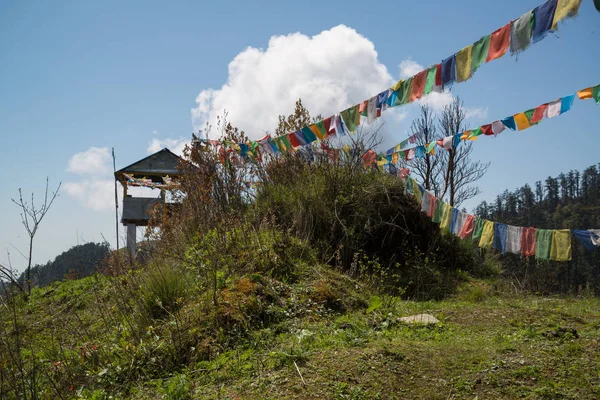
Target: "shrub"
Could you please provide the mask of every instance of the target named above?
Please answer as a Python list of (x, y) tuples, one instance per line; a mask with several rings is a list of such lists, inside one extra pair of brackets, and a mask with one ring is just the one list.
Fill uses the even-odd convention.
[(141, 287), (141, 295), (145, 312), (152, 319), (159, 319), (164, 317), (170, 313), (177, 311), (181, 306), (188, 292), (189, 286), (185, 273), (174, 267), (164, 265), (162, 266), (157, 266), (147, 271), (147, 273)]

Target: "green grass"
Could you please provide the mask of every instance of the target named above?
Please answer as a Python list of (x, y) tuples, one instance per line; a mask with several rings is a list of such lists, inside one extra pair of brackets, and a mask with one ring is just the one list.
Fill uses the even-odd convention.
[[(386, 298), (379, 304), (363, 287), (329, 270), (317, 270), (314, 276), (292, 285), (284, 285), (258, 275), (230, 282), (223, 293), (225, 301), (216, 316), (199, 305), (197, 296), (192, 292), (179, 310), (146, 326), (140, 339), (135, 337), (135, 318), (117, 312), (129, 292), (114, 287), (130, 287), (135, 277), (117, 278), (93, 277), (35, 290), (20, 316), (23, 324), (32, 327), (23, 337), (25, 359), (35, 355), (59, 385), (70, 385), (70, 398), (106, 399), (112, 398), (157, 399), (485, 399), (510, 398), (537, 399), (600, 399), (600, 298), (517, 296), (493, 292), (490, 284), (478, 281), (465, 284), (454, 298), (443, 301), (417, 302)], [(400, 317), (423, 312), (431, 313), (442, 321), (436, 326), (411, 326), (397, 322)], [(229, 329), (214, 327), (209, 317), (221, 322), (223, 315), (228, 316)], [(39, 398), (56, 398), (54, 389), (45, 386)], [(235, 310), (246, 313), (238, 322)], [(334, 310), (326, 305), (340, 304), (345, 304)], [(193, 358), (202, 348), (210, 348)]]
[[(494, 296), (476, 302), (465, 302), (456, 300), (423, 303), (403, 302), (383, 312), (367, 314), (363, 310), (344, 315), (319, 318), (309, 317), (288, 321), (275, 332), (271, 329), (255, 331), (247, 344), (225, 353), (186, 372), (193, 398), (220, 399), (294, 399), (317, 398), (346, 399), (436, 399), (461, 398), (592, 399), (600, 397), (598, 330), (600, 326), (599, 299), (542, 298), (534, 297), (507, 298)], [(421, 312), (431, 312), (443, 322), (436, 326), (408, 326), (395, 322), (398, 317)], [(561, 327), (571, 327), (577, 330), (579, 338), (566, 334), (557, 337), (545, 335)], [(152, 385), (138, 390), (136, 398), (153, 398)]]

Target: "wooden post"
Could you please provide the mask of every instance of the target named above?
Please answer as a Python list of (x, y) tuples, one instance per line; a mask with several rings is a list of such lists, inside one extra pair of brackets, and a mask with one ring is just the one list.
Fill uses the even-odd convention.
[(130, 259), (130, 263), (132, 266), (135, 260), (136, 250), (136, 225), (128, 222), (127, 227), (127, 247)]
[[(115, 183), (114, 190), (115, 198), (115, 202), (116, 234), (116, 247), (117, 253), (119, 250), (119, 231), (118, 210), (118, 206), (117, 185), (117, 180), (115, 176)], [(112, 149), (113, 167), (114, 171), (112, 172), (116, 172), (116, 163), (115, 159), (114, 146)]]

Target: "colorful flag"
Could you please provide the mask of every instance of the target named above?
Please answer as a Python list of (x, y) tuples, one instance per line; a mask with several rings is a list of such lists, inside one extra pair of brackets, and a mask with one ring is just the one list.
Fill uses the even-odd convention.
[(488, 35), (483, 37), (473, 44), (472, 57), (472, 74), (474, 74), (477, 70), (486, 59), (490, 43), (490, 35)]
[(466, 81), (471, 77), (472, 67), (473, 49), (473, 45), (469, 45), (461, 50), (456, 54), (456, 81), (460, 83)]
[(509, 46), (511, 27), (510, 23), (497, 30), (491, 34), (489, 49), (487, 55), (486, 62), (489, 62), (495, 59), (502, 57), (506, 52)]
[(582, 0), (558, 0), (552, 24), (552, 30), (557, 30), (559, 22), (564, 19), (576, 16)]

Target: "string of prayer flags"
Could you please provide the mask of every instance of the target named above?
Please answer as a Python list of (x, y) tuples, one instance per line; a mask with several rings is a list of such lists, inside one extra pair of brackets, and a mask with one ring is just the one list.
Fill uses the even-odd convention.
[(513, 226), (484, 219), (469, 214), (449, 205), (421, 186), (411, 176), (404, 176), (405, 188), (405, 193), (413, 196), (419, 205), (421, 212), (431, 218), (432, 222), (440, 225), (440, 230), (450, 233), (463, 239), (471, 238), (477, 246), (483, 249), (494, 249), (503, 254), (509, 253), (526, 257), (535, 256), (537, 260), (568, 261), (572, 260), (572, 238), (577, 238), (587, 250), (600, 250), (600, 229), (582, 230), (571, 230), (567, 229), (551, 230)]
[[(318, 140), (325, 140), (334, 136), (343, 136), (348, 132), (353, 133), (361, 123), (361, 116), (367, 118), (369, 123), (373, 123), (389, 107), (400, 106), (416, 101), (433, 92), (438, 92), (451, 86), (456, 82), (463, 82), (471, 78), (484, 62), (489, 62), (504, 56), (508, 49), (513, 53), (519, 53), (546, 36), (549, 31), (557, 29), (558, 23), (567, 18), (574, 17), (579, 11), (581, 0), (549, 0), (490, 34), (483, 37), (440, 62), (404, 80), (400, 80), (393, 88), (387, 89), (372, 97), (314, 124), (276, 138), (267, 138), (258, 142), (239, 144), (219, 144), (238, 153), (245, 159), (249, 157), (255, 159), (261, 158), (257, 152), (274, 154), (281, 152), (291, 152), (297, 147), (309, 145)], [(459, 135), (458, 140), (476, 140), (479, 135), (497, 135), (506, 128), (514, 130), (527, 128), (545, 118), (552, 118), (571, 109), (575, 94), (536, 108), (531, 115), (525, 112), (525, 120), (522, 114), (504, 119), (471, 131), (468, 135)], [(578, 92), (578, 98), (583, 99), (592, 98), (600, 105), (600, 85)], [(414, 158), (435, 153), (435, 142), (425, 144), (422, 149), (415, 148)], [(405, 153), (404, 159), (411, 157)], [(221, 157), (226, 161), (228, 157)]]
[[(434, 155), (436, 144), (447, 150), (457, 148), (462, 140), (477, 140), (479, 136), (483, 135), (488, 136), (496, 136), (501, 133), (507, 128), (514, 131), (518, 130), (521, 131), (529, 128), (533, 125), (537, 124), (545, 118), (552, 118), (562, 114), (570, 110), (576, 97), (583, 100), (594, 98), (600, 104), (600, 84), (578, 91), (578, 92), (538, 106), (530, 109), (491, 123), (428, 143), (424, 145), (415, 147), (415, 158), (423, 158), (428, 154)], [(410, 143), (416, 140), (416, 134), (388, 151), (388, 155), (404, 149)]]
[[(526, 50), (530, 45), (543, 39), (550, 30), (556, 30), (558, 23), (566, 18), (575, 16), (578, 12), (581, 0), (549, 0), (490, 34), (483, 37), (454, 54), (409, 78), (397, 82), (391, 89), (383, 91), (375, 96), (328, 118), (329, 124), (316, 124), (316, 128), (310, 130), (321, 140), (333, 134), (342, 136), (347, 131), (354, 132), (359, 125), (361, 115), (367, 118), (369, 123), (373, 123), (388, 107), (401, 106), (418, 100), (434, 91), (438, 92), (451, 86), (456, 82), (463, 82), (471, 78), (484, 62), (488, 62), (503, 57), (509, 48), (513, 54)], [(600, 104), (600, 89), (596, 89), (591, 95)], [(305, 139), (310, 143), (313, 137), (304, 130)], [(292, 146), (288, 147), (284, 145), (284, 150), (279, 145), (279, 151), (291, 151)], [(553, 113), (549, 104), (548, 110), (549, 118), (559, 114)], [(514, 130), (517, 126), (505, 125)], [(535, 122), (528, 120), (529, 125)], [(428, 152), (434, 151), (428, 148)], [(495, 135), (499, 134), (492, 130)]]

